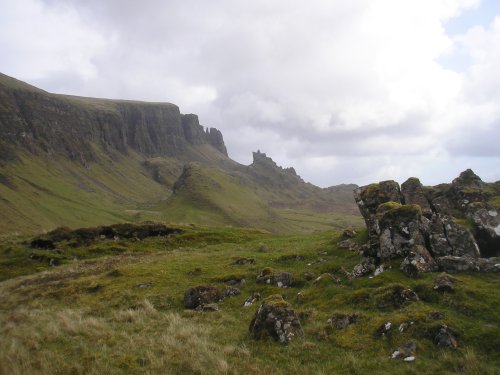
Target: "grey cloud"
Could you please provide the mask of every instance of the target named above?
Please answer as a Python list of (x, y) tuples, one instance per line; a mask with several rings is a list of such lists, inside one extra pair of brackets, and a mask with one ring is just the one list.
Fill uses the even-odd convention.
[[(419, 19), (399, 6), (387, 8), (387, 2), (376, 0), (334, 1), (322, 0), (306, 3), (302, 1), (186, 0), (155, 1), (111, 0), (43, 0), (45, 14), (77, 18), (74, 27), (100, 36), (104, 45), (96, 49), (84, 48), (59, 35), (65, 46), (58, 53), (74, 52), (84, 60), (89, 71), (84, 74), (71, 61), (61, 68), (43, 70), (43, 76), (30, 81), (47, 90), (80, 95), (173, 102), (184, 112), (197, 113), (204, 125), (222, 129), (231, 156), (243, 163), (251, 162), (251, 152), (260, 148), (284, 166), (293, 166), (312, 182), (324, 185), (342, 182), (357, 182), (403, 176), (409, 166), (422, 173), (430, 155), (440, 155), (449, 161), (440, 168), (450, 168), (453, 163), (446, 154), (499, 156), (494, 145), (500, 131), (497, 125), (482, 135), (471, 133), (468, 126), (453, 116), (460, 109), (484, 112), (478, 105), (492, 102), (495, 87), (486, 78), (497, 62), (494, 53), (473, 72), (459, 76), (443, 69), (436, 63), (436, 45), (447, 37), (440, 28), (424, 29), (418, 24), (404, 28)], [(444, 18), (427, 3), (413, 6), (438, 26)], [(458, 14), (465, 8), (443, 0), (448, 14)], [(475, 33), (466, 37), (461, 53), (478, 39)], [(455, 85), (464, 87), (462, 95), (449, 93), (446, 88)], [(10, 43), (4, 53), (14, 57), (16, 52)], [(42, 0), (18, 0), (25, 4), (35, 4)], [(11, 39), (30, 43), (16, 34)], [(333, 165), (321, 168), (315, 160)], [(9, 65), (10, 73), (15, 75), (15, 65)], [(38, 55), (32, 55), (34, 69)], [(5, 21), (0, 30), (10, 26)], [(482, 96), (479, 104), (473, 99)], [(436, 176), (445, 173), (436, 169)], [(456, 96), (465, 102), (457, 103)], [(30, 51), (27, 43), (23, 51)], [(44, 25), (43, 18), (37, 24)]]

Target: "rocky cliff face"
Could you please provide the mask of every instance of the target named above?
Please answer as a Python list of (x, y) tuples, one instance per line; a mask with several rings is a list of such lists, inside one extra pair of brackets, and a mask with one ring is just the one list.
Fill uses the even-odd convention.
[[(400, 186), (394, 181), (386, 181), (358, 188), (354, 193), (356, 201), (368, 227), (369, 241), (363, 251), (365, 256), (381, 261), (398, 257), (405, 258), (401, 267), (410, 273), (436, 270), (439, 265), (461, 264), (466, 262), (471, 270), (490, 263), (476, 260), (481, 257), (495, 257), (500, 255), (500, 209), (499, 205), (500, 183), (485, 183), (470, 169), (463, 172), (450, 184), (444, 184), (433, 187), (424, 187), (417, 178), (411, 178)], [(491, 269), (500, 271), (500, 265)]]
[(4, 75), (0, 75), (0, 152), (0, 158), (4, 161), (15, 158), (14, 148), (18, 147), (34, 154), (44, 153), (53, 156), (61, 156), (87, 164), (95, 159), (94, 144), (104, 149), (113, 148), (124, 154), (131, 149), (147, 157), (158, 156), (176, 156), (182, 153), (188, 145), (209, 144), (227, 156), (227, 152), (220, 132), (213, 128), (206, 132), (199, 123), (196, 115), (182, 115), (176, 105), (165, 103), (151, 103), (74, 97), (51, 94), (22, 83)]
[(195, 145), (204, 144), (209, 144), (216, 149), (226, 156), (228, 156), (226, 147), (224, 143), (222, 134), (217, 128), (212, 128), (204, 130), (203, 126), (200, 126), (198, 116), (194, 114), (187, 114), (182, 116), (182, 125), (186, 140), (191, 144)]

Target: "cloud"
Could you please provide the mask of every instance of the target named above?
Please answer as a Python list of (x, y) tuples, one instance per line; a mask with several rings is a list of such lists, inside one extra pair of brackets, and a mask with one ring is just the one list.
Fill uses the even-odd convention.
[[(310, 2), (283, 0), (213, 0), (127, 1), (23, 0), (12, 2), (0, 0), (3, 10), (0, 25), (0, 70), (48, 90), (81, 95), (174, 102), (186, 113), (198, 113), (202, 124), (222, 129), (231, 156), (242, 163), (251, 162), (251, 152), (260, 149), (284, 166), (294, 166), (305, 179), (324, 186), (344, 182), (368, 182), (367, 178), (375, 180), (425, 174), (430, 183), (440, 182), (451, 171), (455, 172), (455, 159), (463, 157), (463, 164), (475, 165), (489, 176), (499, 180), (498, 172), (491, 174), (486, 157), (499, 161), (495, 146), (499, 133), (500, 59), (498, 50), (500, 21), (474, 27), (462, 35), (447, 35), (444, 23), (482, 5), (479, 0), (365, 0), (341, 1), (321, 0)], [(456, 72), (441, 62), (444, 55), (449, 62), (467, 56), (468, 63)], [(434, 159), (441, 169), (429, 168)], [(32, 25), (27, 31), (20, 23)]]

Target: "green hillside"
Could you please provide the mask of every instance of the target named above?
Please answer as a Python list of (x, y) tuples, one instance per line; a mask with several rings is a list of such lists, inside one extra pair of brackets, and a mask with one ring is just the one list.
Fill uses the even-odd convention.
[(116, 154), (114, 159), (107, 155), (102, 155), (101, 163), (93, 163), (88, 168), (62, 159), (52, 160), (23, 155), (18, 162), (9, 164), (0, 170), (3, 182), (0, 186), (0, 211), (6, 215), (0, 222), (0, 231), (7, 234), (14, 232), (38, 232), (51, 229), (62, 224), (72, 227), (101, 224), (138, 219), (136, 212), (139, 205), (146, 205), (150, 202), (164, 198), (167, 194), (166, 189), (146, 175), (145, 170), (141, 165), (141, 158), (137, 155), (132, 154), (127, 158)]
[[(199, 164), (191, 163), (185, 167), (183, 173), (174, 186), (173, 193), (166, 202), (155, 208), (163, 213), (163, 219), (169, 222), (182, 223), (186, 224), (191, 223), (215, 226), (228, 226), (261, 228), (274, 232), (308, 232), (362, 225), (361, 220), (358, 216), (338, 213), (323, 214), (309, 210), (296, 208), (282, 209), (274, 208), (264, 200), (270, 189), (253, 189), (253, 184), (246, 184), (248, 177), (239, 179), (215, 167), (205, 167)], [(291, 201), (289, 206), (294, 207)], [(291, 189), (296, 188), (292, 184)]]

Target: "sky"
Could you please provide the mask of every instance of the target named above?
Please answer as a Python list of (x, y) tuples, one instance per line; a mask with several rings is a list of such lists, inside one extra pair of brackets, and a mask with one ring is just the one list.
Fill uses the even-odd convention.
[(400, 182), (417, 175), (426, 186), (449, 181), (470, 167), (485, 181), (500, 181), (500, 0), (323, 0), (307, 1), (285, 0), (86, 0), (0, 0), (0, 71), (51, 92), (86, 96), (177, 103), (182, 113), (197, 113), (202, 125), (222, 130), (230, 158), (244, 164), (252, 163), (252, 151), (261, 150), (283, 167), (292, 167), (307, 181), (323, 187), (344, 183), (366, 184), (390, 178)]

